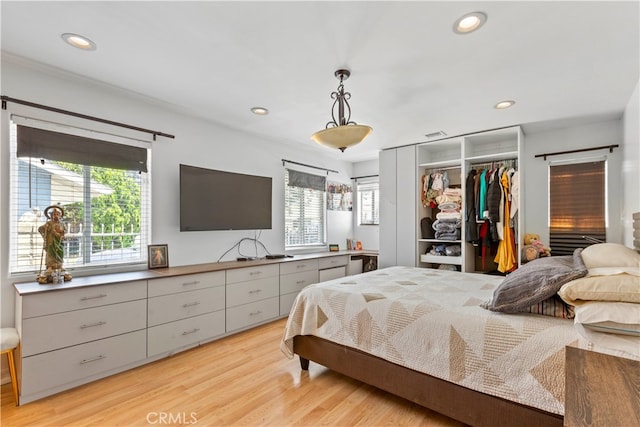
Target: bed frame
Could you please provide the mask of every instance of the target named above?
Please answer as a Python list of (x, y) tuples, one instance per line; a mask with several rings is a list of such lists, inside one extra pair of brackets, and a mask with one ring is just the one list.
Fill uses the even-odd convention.
[(473, 426), (529, 426), (533, 427), (548, 426), (563, 426), (562, 416), (469, 389), (423, 373), (397, 365), (373, 355), (313, 336), (306, 335), (294, 337), (293, 345), (294, 351), (300, 358), (301, 368), (308, 371), (309, 361), (313, 361), (334, 371), (406, 399), (454, 419)]

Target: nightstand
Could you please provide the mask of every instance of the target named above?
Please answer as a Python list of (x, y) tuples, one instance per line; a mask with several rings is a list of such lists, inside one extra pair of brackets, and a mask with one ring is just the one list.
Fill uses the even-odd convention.
[(636, 426), (640, 425), (640, 362), (629, 359), (614, 356), (568, 346), (566, 350), (565, 380), (565, 407), (564, 426), (610, 426), (614, 427)]

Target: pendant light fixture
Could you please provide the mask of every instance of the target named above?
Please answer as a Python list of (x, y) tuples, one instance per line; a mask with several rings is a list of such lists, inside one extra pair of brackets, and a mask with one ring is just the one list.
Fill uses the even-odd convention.
[(350, 120), (351, 114), (351, 110), (348, 101), (352, 95), (348, 92), (345, 92), (343, 83), (350, 75), (350, 71), (346, 69), (338, 69), (334, 74), (340, 81), (337, 91), (331, 92), (331, 98), (335, 100), (333, 104), (331, 113), (333, 120), (327, 123), (324, 129), (313, 134), (311, 138), (318, 143), (333, 148), (339, 149), (343, 152), (347, 148), (355, 145), (363, 141), (372, 131), (371, 127), (364, 125), (359, 125)]

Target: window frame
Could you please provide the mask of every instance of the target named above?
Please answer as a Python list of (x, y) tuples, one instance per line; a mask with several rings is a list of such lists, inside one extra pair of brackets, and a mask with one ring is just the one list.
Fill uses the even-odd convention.
[[(129, 150), (133, 147), (145, 148), (147, 172), (136, 172), (132, 169), (118, 169), (127, 171), (123, 175), (134, 176), (134, 172), (140, 176), (136, 178), (136, 190), (140, 191), (140, 204), (136, 210), (139, 215), (140, 229), (136, 234), (138, 238), (132, 235), (134, 242), (130, 247), (134, 255), (117, 258), (109, 258), (87, 263), (86, 259), (76, 264), (64, 263), (64, 269), (76, 276), (82, 276), (98, 272), (107, 273), (146, 269), (147, 265), (147, 246), (151, 241), (151, 143), (149, 142), (100, 130), (92, 130), (82, 127), (10, 115), (8, 135), (9, 139), (9, 185), (10, 189), (8, 197), (9, 209), (9, 236), (7, 248), (7, 267), (9, 276), (13, 278), (32, 276), (34, 272), (39, 274), (44, 268), (44, 263), (37, 261), (30, 265), (20, 265), (19, 254), (19, 187), (22, 179), (18, 176), (20, 163), (25, 162), (31, 170), (31, 163), (42, 161), (33, 157), (18, 157), (17, 126), (26, 126), (52, 132), (67, 134), (72, 138), (79, 137), (117, 144), (125, 150)], [(83, 195), (83, 202), (77, 202), (84, 206), (86, 200), (91, 200), (91, 183), (103, 185), (91, 179), (86, 165), (78, 164), (82, 168), (79, 173), (67, 171), (69, 177), (75, 176), (77, 180), (82, 180), (81, 191)], [(46, 161), (48, 165), (62, 169), (56, 161)], [(95, 231), (85, 232), (89, 237), (92, 246)], [(36, 244), (41, 244), (41, 238), (38, 234)], [(43, 217), (36, 220), (43, 223), (47, 219)], [(82, 218), (82, 225), (86, 224), (87, 218)], [(37, 206), (43, 212), (46, 206)], [(109, 170), (119, 170), (112, 168), (105, 168)], [(52, 199), (50, 205), (56, 204)], [(67, 242), (66, 249), (71, 246)], [(89, 181), (89, 186), (84, 185)]]
[[(356, 184), (357, 198), (357, 211), (358, 226), (379, 226), (380, 220), (379, 216), (380, 200), (380, 189), (379, 180), (373, 181), (359, 182)], [(362, 198), (365, 193), (371, 193), (372, 201), (371, 211), (369, 210), (372, 219), (371, 222), (363, 222), (363, 215), (365, 211), (363, 204)]]
[[(285, 168), (284, 173), (284, 238), (285, 250), (307, 249), (327, 246), (327, 184), (325, 176), (318, 175), (299, 171), (295, 169)], [(320, 241), (312, 242), (305, 241), (305, 233), (298, 233), (298, 242), (289, 244), (291, 237), (288, 230), (290, 226), (288, 217), (291, 210), (296, 208), (290, 208), (288, 204), (292, 202), (290, 192), (292, 188), (297, 188), (303, 191), (316, 191), (321, 192), (320, 199), (315, 200), (311, 207), (318, 210), (314, 213), (322, 217), (318, 225), (321, 229), (318, 237)], [(305, 215), (305, 205), (296, 207), (300, 211), (297, 220), (307, 224), (307, 215)], [(293, 186), (289, 185), (290, 172), (301, 177), (299, 186)], [(321, 191), (319, 181), (323, 181)], [(297, 200), (297, 202), (304, 202), (304, 200)], [(305, 174), (308, 179), (305, 179)], [(300, 199), (300, 194), (297, 198)]]

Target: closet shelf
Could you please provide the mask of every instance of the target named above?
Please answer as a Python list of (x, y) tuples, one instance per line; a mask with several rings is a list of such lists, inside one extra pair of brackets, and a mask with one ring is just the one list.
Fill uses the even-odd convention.
[(508, 151), (510, 152), (505, 152), (494, 154), (481, 155), (477, 156), (469, 157), (465, 157), (465, 160), (472, 163), (477, 162), (492, 161), (496, 161), (512, 159), (518, 159), (518, 151)]
[(445, 264), (462, 265), (462, 256), (443, 256), (423, 254), (420, 257), (421, 262), (437, 264)]

